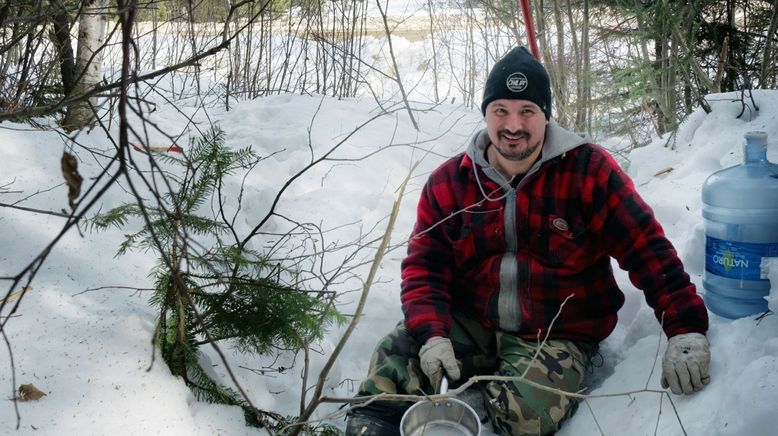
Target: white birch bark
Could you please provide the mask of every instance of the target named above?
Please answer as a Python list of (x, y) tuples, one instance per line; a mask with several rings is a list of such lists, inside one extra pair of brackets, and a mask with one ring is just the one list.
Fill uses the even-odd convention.
[[(107, 20), (109, 0), (84, 0), (81, 14), (79, 18), (79, 27), (75, 70), (76, 79), (72, 95), (76, 96), (87, 92), (100, 82), (100, 76), (104, 45), (105, 32)], [(85, 127), (92, 123), (97, 103), (97, 97), (91, 97), (87, 99), (83, 99), (68, 106), (66, 116), (62, 123), (63, 127), (69, 130), (73, 130)]]

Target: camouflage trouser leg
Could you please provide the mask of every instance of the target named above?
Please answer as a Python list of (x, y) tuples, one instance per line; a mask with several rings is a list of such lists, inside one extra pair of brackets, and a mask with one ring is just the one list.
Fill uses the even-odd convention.
[[(461, 371), (460, 383), (475, 375), (521, 376), (529, 364), (530, 368), (525, 377), (534, 382), (565, 391), (575, 392), (580, 389), (588, 357), (573, 342), (560, 340), (548, 341), (536, 360), (532, 361), (538, 343), (523, 340), (507, 333), (488, 331), (475, 322), (458, 318), (452, 327), (450, 336)], [(535, 388), (520, 382), (491, 382), (486, 385), (487, 409), (494, 428), (498, 433), (508, 435), (530, 435), (545, 434), (557, 430), (560, 423), (573, 413), (575, 404), (571, 399)], [(359, 395), (373, 395), (381, 393), (414, 394), (419, 395), (434, 393), (433, 388), (420, 368), (418, 353), (420, 347), (401, 324), (379, 342), (372, 356), (367, 377), (360, 386)], [(393, 408), (393, 415), (400, 414), (413, 403), (405, 402), (385, 401), (383, 405)], [(452, 383), (453, 389), (459, 383)]]
[[(418, 352), (420, 347), (408, 332), (401, 322), (393, 331), (380, 340), (371, 358), (368, 375), (359, 387), (359, 395), (373, 395), (382, 393), (422, 395), (435, 393), (436, 389), (432, 387), (429, 381), (420, 368)], [(464, 383), (471, 375), (493, 373), (497, 366), (494, 338), (494, 334), (485, 330), (477, 323), (467, 320), (454, 322), (449, 337), (453, 345), (462, 376), (459, 381)], [(403, 410), (414, 403), (408, 402), (384, 402)], [(451, 382), (451, 388), (457, 387), (458, 383)], [(482, 350), (488, 350), (486, 355)]]
[[(503, 435), (542, 435), (556, 432), (563, 420), (575, 413), (577, 400), (519, 382), (490, 382), (487, 386), (487, 393), (491, 400), (487, 402), (487, 409), (495, 431)], [(526, 371), (525, 378), (539, 384), (567, 392), (576, 392), (581, 388), (588, 356), (581, 348), (571, 341), (559, 340), (550, 340), (546, 342), (537, 357), (533, 360), (539, 342), (526, 341), (510, 334), (497, 332), (497, 352), (500, 362), (497, 374), (504, 376), (520, 376)]]

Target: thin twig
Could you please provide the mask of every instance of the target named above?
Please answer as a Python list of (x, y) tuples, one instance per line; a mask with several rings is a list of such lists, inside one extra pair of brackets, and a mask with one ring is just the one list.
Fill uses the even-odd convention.
[(594, 412), (588, 399), (584, 399), (583, 401), (586, 405), (601, 435), (601, 436), (605, 436), (605, 434), (602, 428), (599, 423), (597, 418)]
[(566, 304), (575, 294), (569, 294), (561, 304), (554, 317), (551, 321), (546, 331), (545, 336), (540, 344), (536, 348), (535, 353), (530, 361), (526, 366), (525, 370), (521, 375), (521, 379), (524, 379), (530, 370), (533, 364), (537, 359), (541, 351), (544, 347), (549, 337), (554, 325), (556, 320), (557, 320)]
[(352, 320), (321, 371), (316, 389), (308, 406), (293, 426), (290, 435), (295, 436), (300, 432), (316, 408), (321, 402), (321, 394), (325, 382), (330, 370), (334, 364), (343, 348), (358, 324), (365, 306), (369, 292), (376, 274), (381, 264), (385, 251), (389, 244), (396, 219), (399, 213), (404, 192), (411, 175), (417, 166), (418, 162), (410, 168), (409, 173), (401, 184), (397, 200), (394, 203), (388, 224), (380, 245), (376, 253), (369, 273), (363, 285), (363, 290)]
[(659, 335), (657, 341), (657, 346), (655, 352), (654, 359), (651, 370), (648, 377), (646, 381), (645, 388), (647, 389), (656, 367), (659, 357), (659, 352), (661, 345), (663, 333), (663, 329), (664, 319), (665, 312), (663, 311), (661, 316), (660, 323), (660, 330)]
[(446, 394), (424, 395), (398, 394), (387, 394), (385, 393), (367, 396), (349, 397), (322, 397), (320, 402), (325, 403), (347, 403), (358, 404), (370, 401), (380, 400), (413, 402), (426, 399), (437, 400), (453, 397), (463, 392), (470, 387), (481, 382), (486, 382), (490, 381), (523, 383), (543, 391), (556, 394), (560, 396), (575, 398), (579, 399), (608, 398), (627, 396), (644, 393), (659, 394), (667, 394), (666, 390), (644, 389), (639, 389), (621, 392), (594, 394), (585, 394), (578, 392), (570, 392), (544, 385), (526, 378), (522, 378), (518, 376), (507, 376), (484, 375), (480, 376), (472, 376), (464, 383), (455, 389), (449, 390)]
[[(9, 362), (11, 370), (11, 391), (14, 392), (16, 391), (16, 375), (13, 351), (11, 344), (7, 336), (4, 328), (0, 328), (0, 334), (2, 334), (3, 340), (6, 346), (9, 358)], [(18, 399), (16, 395), (12, 395), (12, 399), (14, 407), (16, 419), (16, 430), (19, 430), (21, 421), (21, 418), (18, 405)]]
[(133, 290), (137, 292), (146, 291), (153, 291), (156, 289), (150, 288), (141, 288), (129, 286), (119, 286), (113, 285), (115, 286), (104, 286), (92, 288), (88, 288), (84, 290), (71, 295), (74, 296), (78, 296), (90, 292), (108, 289), (118, 289)]
[(688, 435), (683, 425), (683, 423), (678, 413), (677, 409), (671, 396), (667, 391), (664, 391), (664, 395), (666, 395), (673, 409), (675, 415), (680, 426), (684, 436), (688, 436)]
[(663, 400), (664, 396), (660, 396), (659, 399), (659, 407), (656, 418), (655, 428), (654, 432), (654, 436), (657, 436), (660, 422), (662, 413)]
[(71, 215), (65, 213), (46, 210), (41, 209), (31, 208), (4, 203), (0, 203), (0, 207), (5, 207), (24, 211), (37, 213), (42, 214), (55, 216), (65, 218), (70, 218)]

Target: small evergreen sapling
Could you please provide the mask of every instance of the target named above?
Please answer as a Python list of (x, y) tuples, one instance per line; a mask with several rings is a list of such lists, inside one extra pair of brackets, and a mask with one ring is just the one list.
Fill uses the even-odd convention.
[(156, 202), (126, 203), (94, 217), (90, 222), (93, 229), (130, 228), (132, 219), (140, 219), (144, 224), (132, 233), (126, 234), (117, 255), (136, 249), (154, 252), (158, 260), (151, 272), (155, 290), (150, 302), (160, 311), (153, 339), (172, 373), (183, 378), (199, 399), (244, 407), (247, 421), (256, 425), (270, 425), (266, 418), (270, 417), (279, 425), (284, 418), (270, 412), (258, 412), (232, 390), (212, 379), (198, 361), (199, 346), (217, 341), (228, 341), (241, 352), (263, 354), (278, 349), (299, 349), (306, 344), (321, 338), (326, 328), (333, 323), (344, 323), (344, 317), (334, 309), (332, 293), (313, 292), (294, 286), (296, 273), (283, 265), (283, 260), (273, 260), (238, 243), (228, 244), (223, 241), (224, 235), (233, 230), (219, 214), (214, 217), (204, 216), (200, 208), (216, 194), (224, 178), (239, 170), (250, 170), (257, 158), (249, 147), (234, 151), (224, 147), (224, 132), (215, 127), (198, 139), (184, 158), (162, 155), (157, 158), (171, 167), (165, 174), (169, 191), (155, 196)]

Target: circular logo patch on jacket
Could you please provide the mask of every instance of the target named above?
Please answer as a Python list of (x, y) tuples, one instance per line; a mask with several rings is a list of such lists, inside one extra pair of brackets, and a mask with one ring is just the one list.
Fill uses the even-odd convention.
[(569, 230), (569, 225), (565, 219), (561, 218), (556, 218), (552, 221), (552, 225), (558, 230), (562, 232), (568, 232)]
[(509, 75), (506, 80), (506, 86), (510, 91), (518, 93), (524, 91), (528, 85), (528, 81), (526, 77), (522, 72), (516, 72)]

